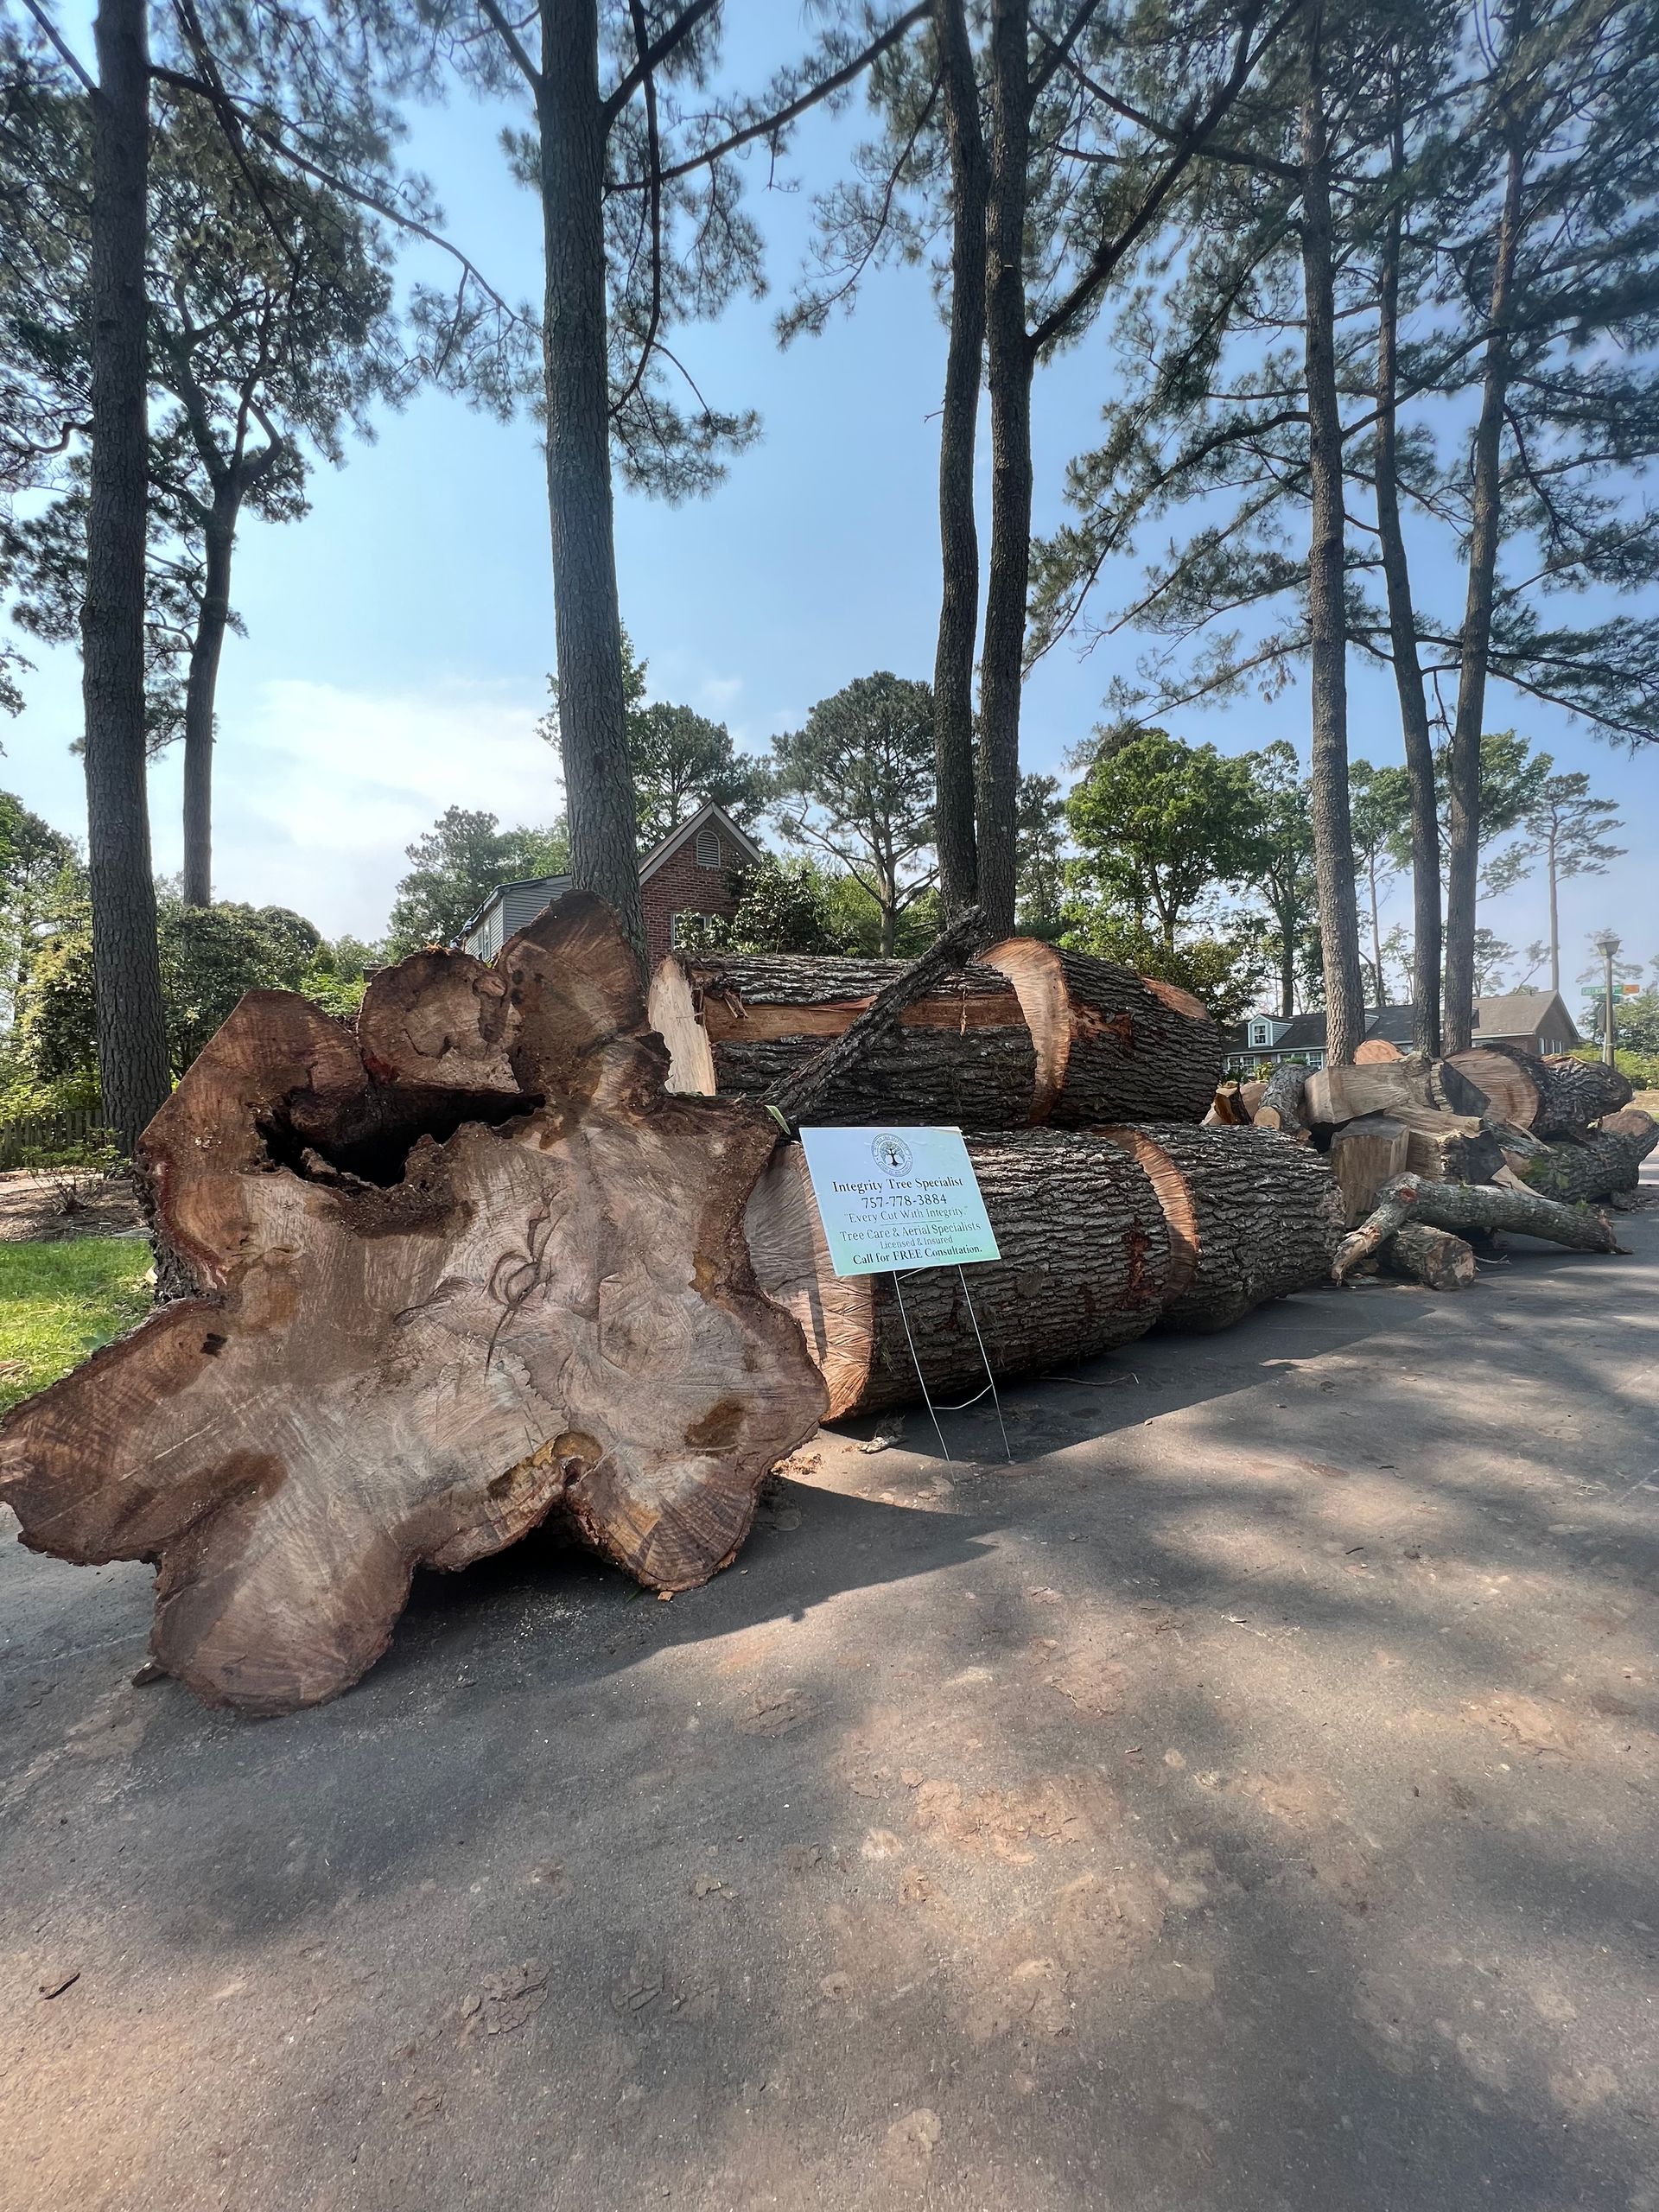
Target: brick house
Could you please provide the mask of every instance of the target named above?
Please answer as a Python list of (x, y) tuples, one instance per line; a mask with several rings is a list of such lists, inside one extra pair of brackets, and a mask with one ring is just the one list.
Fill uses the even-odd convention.
[[(677, 941), (678, 916), (728, 914), (735, 911), (731, 872), (763, 858), (761, 848), (717, 804), (706, 801), (663, 839), (641, 862), (639, 869), (649, 963), (652, 968)], [(458, 941), (462, 949), (486, 961), (547, 905), (571, 887), (569, 875), (528, 879), (497, 886), (461, 929)]]

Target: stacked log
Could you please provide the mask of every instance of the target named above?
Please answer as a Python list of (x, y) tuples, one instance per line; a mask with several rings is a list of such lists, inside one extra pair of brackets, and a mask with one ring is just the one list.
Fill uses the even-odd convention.
[[(898, 1027), (817, 1097), (815, 1113), (826, 1123), (872, 1123), (912, 1119), (975, 1128), (1088, 1126), (1103, 1118), (1200, 1119), (1213, 1101), (1222, 1057), (1221, 1034), (1198, 1000), (1176, 987), (1141, 978), (1112, 963), (1014, 938), (999, 944), (906, 1007)], [(904, 972), (903, 963), (803, 956), (750, 957), (670, 953), (652, 977), (650, 1015), (671, 1051), (669, 1089), (685, 1094), (760, 1096), (803, 1070)]]
[(1604, 1199), (1636, 1189), (1641, 1163), (1659, 1141), (1659, 1122), (1641, 1109), (1629, 1109), (1605, 1117), (1598, 1128), (1575, 1141), (1536, 1145), (1514, 1169), (1521, 1180), (1540, 1193), (1568, 1204)]
[(1214, 1130), (1177, 1123), (1138, 1127), (1109, 1126), (1100, 1132), (1143, 1166), (1163, 1208), (1171, 1243), (1171, 1263), (1160, 1320), (1166, 1327), (1206, 1332), (1229, 1325), (1255, 1306), (1325, 1281), (1344, 1227), (1341, 1198), (1329, 1168), (1318, 1154), (1264, 1130)]
[(972, 1269), (972, 1314), (959, 1273), (942, 1268), (905, 1276), (900, 1287), (891, 1275), (835, 1277), (800, 1147), (782, 1147), (747, 1205), (744, 1233), (760, 1287), (797, 1319), (826, 1384), (831, 1420), (918, 1399), (918, 1364), (934, 1398), (949, 1400), (983, 1388), (987, 1357), (998, 1377), (1032, 1371), (1064, 1361), (1090, 1357), (1145, 1334), (1159, 1318), (1170, 1274), (1170, 1241), (1162, 1207), (1145, 1173), (1116, 1147), (1087, 1133), (1029, 1131), (969, 1137), (966, 1143), (1001, 1257)]
[(918, 1397), (918, 1367), (936, 1400), (969, 1395), (983, 1386), (986, 1362), (999, 1378), (1099, 1355), (1157, 1326), (1215, 1330), (1268, 1300), (1326, 1281), (1342, 1230), (1339, 1202), (1326, 1165), (1317, 1154), (1262, 1132), (1168, 1123), (1072, 1132), (1040, 1130), (972, 1135), (965, 1141), (1001, 1256), (972, 1270), (970, 1313), (962, 1277), (942, 1268), (905, 1276), (835, 1277), (800, 1148), (782, 1147), (749, 1202), (744, 1226), (757, 1281), (798, 1320), (830, 1392), (830, 1419), (877, 1410)]

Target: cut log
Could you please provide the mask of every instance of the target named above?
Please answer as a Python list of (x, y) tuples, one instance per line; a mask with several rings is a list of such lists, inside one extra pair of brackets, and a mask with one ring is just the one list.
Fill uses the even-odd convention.
[[(760, 1096), (781, 1079), (802, 1071), (873, 1004), (878, 993), (906, 972), (905, 962), (803, 956), (709, 956), (669, 953), (651, 980), (650, 1017), (670, 1049), (669, 1090), (683, 1094)], [(977, 963), (949, 974), (900, 1013), (896, 1027), (824, 1090), (813, 1112), (831, 1124), (912, 1120), (987, 1128), (1028, 1123), (1035, 1093), (1036, 1058), (1028, 1028), (1014, 988), (1001, 973)]]
[(1467, 1236), (1501, 1230), (1529, 1236), (1575, 1249), (1602, 1252), (1621, 1251), (1608, 1218), (1586, 1206), (1567, 1206), (1537, 1194), (1496, 1186), (1434, 1182), (1407, 1173), (1394, 1179), (1380, 1193), (1378, 1207), (1368, 1221), (1343, 1239), (1332, 1273), (1340, 1281), (1411, 1217)]
[(143, 1558), (159, 1566), (154, 1656), (205, 1698), (267, 1713), (320, 1701), (354, 1681), (385, 1649), (417, 1564), (454, 1569), (506, 1546), (550, 1514), (648, 1586), (677, 1591), (708, 1578), (741, 1543), (766, 1471), (814, 1427), (824, 1394), (794, 1324), (756, 1292), (740, 1233), (743, 1207), (773, 1147), (776, 1134), (752, 1105), (666, 1099), (661, 1044), (647, 1027), (632, 954), (608, 909), (576, 893), (556, 904), (487, 967), (463, 954), (424, 952), (373, 979), (356, 1033), (291, 993), (250, 993), (193, 1065), (141, 1140), (161, 1236), (184, 1260), (197, 1289), (10, 1415), (0, 1429), (0, 1488), (32, 1547), (76, 1561)]
[[(1093, 1356), (1144, 1334), (1158, 1318), (1168, 1277), (1171, 1245), (1160, 1202), (1143, 1171), (1113, 1146), (1087, 1134), (1036, 1130), (968, 1138), (968, 1146), (1001, 1258), (969, 1271), (973, 1306), (994, 1372), (1001, 1377)], [(782, 1147), (749, 1202), (744, 1227), (760, 1287), (794, 1316), (824, 1377), (832, 1419), (917, 1400), (921, 1395), (905, 1327), (906, 1316), (930, 1393), (938, 1400), (957, 1400), (984, 1387), (984, 1363), (957, 1270), (938, 1268), (904, 1276), (902, 1308), (891, 1275), (835, 1278), (800, 1147)]]
[(1517, 1049), (1480, 1046), (1449, 1056), (1443, 1065), (1471, 1086), (1483, 1103), (1476, 1107), (1459, 1106), (1454, 1110), (1471, 1110), (1528, 1128), (1535, 1127), (1545, 1089), (1543, 1062)]
[(1433, 1179), (1481, 1183), (1489, 1181), (1504, 1160), (1502, 1142), (1490, 1126), (1476, 1117), (1447, 1114), (1431, 1108), (1402, 1106), (1392, 1109), (1391, 1116), (1408, 1133), (1406, 1170)]
[[(1516, 1171), (1528, 1187), (1567, 1204), (1601, 1199), (1637, 1185), (1641, 1163), (1659, 1141), (1659, 1122), (1639, 1109), (1613, 1116), (1582, 1140), (1543, 1145)], [(1610, 1127), (1613, 1122), (1640, 1126)]]
[(1423, 1223), (1407, 1221), (1382, 1248), (1382, 1263), (1390, 1271), (1439, 1291), (1446, 1292), (1465, 1288), (1475, 1281), (1477, 1272), (1476, 1255), (1468, 1243), (1448, 1231)]
[(1308, 1071), (1293, 1064), (1281, 1064), (1268, 1078), (1252, 1118), (1255, 1126), (1290, 1136), (1305, 1136), (1304, 1096)]
[(1389, 1039), (1380, 1037), (1371, 1037), (1363, 1039), (1355, 1051), (1355, 1065), (1379, 1065), (1398, 1060), (1402, 1057), (1398, 1046)]
[(1601, 1062), (1586, 1062), (1568, 1055), (1550, 1055), (1541, 1062), (1544, 1076), (1541, 1107), (1530, 1126), (1537, 1135), (1547, 1138), (1573, 1135), (1602, 1121), (1607, 1116), (1628, 1106), (1634, 1093), (1629, 1077)]
[(1182, 1123), (1107, 1127), (1100, 1132), (1145, 1168), (1163, 1208), (1170, 1236), (1171, 1267), (1160, 1322), (1166, 1327), (1208, 1331), (1228, 1325), (1260, 1304), (1326, 1281), (1342, 1227), (1340, 1195), (1324, 1157), (1271, 1131), (1250, 1129), (1206, 1130)]
[(1261, 1080), (1253, 1079), (1246, 1082), (1226, 1080), (1217, 1087), (1211, 1109), (1203, 1119), (1205, 1126), (1249, 1126), (1268, 1086)]
[(1386, 1063), (1324, 1068), (1307, 1076), (1303, 1101), (1304, 1117), (1313, 1126), (1337, 1126), (1371, 1115), (1390, 1113), (1397, 1107), (1430, 1105), (1430, 1102), (1421, 1065), (1405, 1058)]
[(1223, 1060), (1222, 1034), (1198, 998), (1173, 985), (1140, 977), (1107, 961), (1028, 938), (1010, 938), (982, 953), (982, 961), (1007, 976), (1019, 996), (1037, 1054), (1037, 1094), (1032, 1120), (1056, 1127), (1080, 1128), (1109, 1119), (1170, 1119), (1198, 1123), (1212, 1101)]
[(1328, 1155), (1329, 1166), (1342, 1195), (1345, 1227), (1355, 1227), (1372, 1212), (1381, 1186), (1409, 1166), (1409, 1135), (1400, 1122), (1374, 1114), (1347, 1123), (1334, 1132)]

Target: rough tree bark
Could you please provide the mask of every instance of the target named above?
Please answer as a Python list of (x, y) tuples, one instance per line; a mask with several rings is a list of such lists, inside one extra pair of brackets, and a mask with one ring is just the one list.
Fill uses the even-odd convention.
[(1448, 1292), (1470, 1287), (1477, 1277), (1475, 1252), (1466, 1242), (1450, 1232), (1425, 1224), (1407, 1221), (1381, 1249), (1381, 1263), (1389, 1270), (1436, 1290)]
[(550, 1515), (648, 1586), (678, 1590), (707, 1579), (741, 1543), (766, 1471), (813, 1428), (825, 1401), (795, 1325), (757, 1294), (741, 1238), (741, 1212), (776, 1138), (752, 1105), (667, 1099), (628, 944), (599, 901), (573, 893), (486, 965), (461, 954), (424, 951), (373, 980), (354, 1034), (293, 993), (251, 993), (198, 1058), (143, 1138), (161, 1230), (194, 1288), (0, 1424), (0, 1488), (32, 1547), (83, 1562), (141, 1557), (159, 1566), (155, 1657), (206, 1698), (266, 1713), (318, 1701), (354, 1681), (385, 1649), (417, 1564), (454, 1569), (506, 1545)]
[(574, 881), (603, 896), (619, 914), (640, 962), (645, 957), (632, 779), (627, 753), (610, 463), (603, 194), (607, 123), (598, 89), (598, 0), (540, 0), (542, 60), (536, 84), (545, 259), (543, 336), (547, 467), (559, 682), (559, 725)]
[(992, 455), (992, 535), (981, 667), (981, 722), (976, 779), (979, 900), (994, 931), (1006, 932), (1014, 928), (1020, 699), (1029, 566), (1033, 483), (1030, 415), (1033, 355), (1027, 328), (1023, 257), (1031, 107), (1027, 0), (991, 0), (989, 42), (992, 123), (988, 215), (986, 332)]
[(1144, 1167), (1162, 1205), (1170, 1237), (1171, 1258), (1160, 1319), (1162, 1326), (1208, 1331), (1229, 1325), (1261, 1303), (1326, 1282), (1343, 1228), (1342, 1195), (1323, 1157), (1270, 1131), (1163, 1123), (1141, 1127), (1108, 1126), (1099, 1132)]
[(1368, 1221), (1343, 1239), (1332, 1268), (1333, 1279), (1341, 1281), (1413, 1217), (1435, 1226), (1459, 1232), (1474, 1230), (1524, 1234), (1576, 1249), (1610, 1253), (1620, 1250), (1610, 1222), (1586, 1206), (1568, 1206), (1529, 1192), (1488, 1185), (1432, 1181), (1408, 1174), (1397, 1177), (1380, 1192), (1378, 1207)]
[(1335, 313), (1330, 159), (1323, 92), (1321, 0), (1310, 0), (1304, 94), (1300, 118), (1302, 194), (1301, 248), (1304, 280), (1311, 512), (1308, 582), (1313, 724), (1311, 777), (1316, 874), (1327, 1015), (1327, 1059), (1333, 1067), (1350, 1064), (1366, 1029), (1364, 995), (1359, 950), (1348, 779), (1343, 438), (1335, 369)]
[(102, 0), (94, 25), (99, 85), (93, 98), (91, 271), (92, 410), (86, 591), (81, 613), (86, 775), (98, 1061), (104, 1118), (128, 1152), (168, 1093), (170, 1075), (158, 959), (146, 785), (144, 637), (148, 457), (145, 265), (149, 125), (147, 10), (145, 0)]
[(1037, 1103), (1031, 1119), (1072, 1128), (1103, 1120), (1183, 1119), (1198, 1122), (1213, 1102), (1224, 1051), (1220, 1032), (1199, 1001), (1177, 986), (1139, 976), (1107, 961), (1029, 938), (1013, 938), (988, 948), (982, 961), (1007, 976), (1019, 995), (1037, 1054)]
[[(795, 956), (721, 957), (670, 953), (658, 966), (650, 986), (650, 1018), (671, 1049), (670, 1088), (676, 1092), (757, 1096), (811, 1060), (874, 1002), (876, 995), (906, 970), (901, 962)], [(850, 1123), (914, 1119), (985, 1128), (1014, 1127), (1030, 1122), (1036, 1092), (1036, 1055), (1019, 999), (1005, 976), (979, 963), (946, 976), (903, 1011), (896, 1030), (818, 1102), (814, 1112), (829, 1122)]]
[(1542, 1145), (1516, 1172), (1530, 1188), (1567, 1204), (1604, 1199), (1637, 1185), (1641, 1163), (1659, 1141), (1659, 1122), (1639, 1110), (1611, 1117), (1618, 1127), (1604, 1126), (1576, 1141)]
[(1474, 954), (1480, 822), (1480, 755), (1502, 508), (1501, 447), (1511, 362), (1512, 292), (1522, 216), (1524, 156), (1519, 136), (1512, 137), (1506, 162), (1504, 195), (1497, 237), (1479, 412), (1473, 448), (1466, 603), (1460, 641), (1458, 697), (1449, 749), (1445, 969), (1445, 1049), (1452, 1054), (1470, 1046), (1475, 991)]
[[(993, 1371), (1001, 1376), (1090, 1357), (1144, 1334), (1158, 1318), (1166, 1278), (1170, 1245), (1163, 1213), (1146, 1173), (1116, 1148), (1093, 1135), (1038, 1130), (969, 1138), (967, 1143), (1001, 1257), (972, 1270), (972, 1303)], [(940, 1268), (905, 1277), (902, 1313), (890, 1275), (838, 1279), (834, 1276), (800, 1147), (782, 1147), (749, 1202), (744, 1228), (760, 1287), (796, 1318), (828, 1386), (831, 1419), (920, 1398), (904, 1315), (931, 1395), (950, 1401), (984, 1387), (984, 1364), (957, 1271)]]
[(952, 181), (951, 310), (940, 441), (939, 483), (942, 590), (934, 679), (934, 728), (937, 784), (936, 836), (941, 894), (947, 920), (975, 904), (978, 895), (976, 821), (973, 672), (978, 615), (979, 560), (975, 509), (975, 454), (984, 346), (986, 305), (988, 165), (964, 0), (935, 0), (933, 11)]
[[(1431, 1059), (1440, 1053), (1442, 941), (1440, 838), (1432, 737), (1420, 658), (1408, 561), (1400, 510), (1396, 440), (1399, 296), (1402, 225), (1402, 202), (1396, 195), (1385, 222), (1381, 265), (1377, 356), (1377, 417), (1375, 456), (1378, 531), (1385, 582), (1393, 671), (1400, 709), (1410, 798), (1414, 929), (1414, 1046), (1418, 1053)], [(1396, 108), (1392, 135), (1392, 168), (1396, 181), (1406, 166), (1403, 133)]]

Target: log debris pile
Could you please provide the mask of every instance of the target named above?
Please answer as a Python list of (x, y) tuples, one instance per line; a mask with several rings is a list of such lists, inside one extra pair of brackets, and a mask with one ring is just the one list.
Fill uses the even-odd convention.
[(1634, 1205), (1641, 1162), (1659, 1139), (1659, 1123), (1629, 1105), (1630, 1084), (1613, 1069), (1562, 1055), (1542, 1058), (1510, 1046), (1483, 1046), (1430, 1063), (1380, 1046), (1355, 1065), (1311, 1071), (1279, 1067), (1266, 1084), (1224, 1084), (1206, 1119), (1212, 1123), (1272, 1128), (1324, 1149), (1340, 1192), (1349, 1236), (1338, 1264), (1339, 1280), (1361, 1267), (1384, 1267), (1440, 1290), (1463, 1287), (1474, 1277), (1474, 1250), (1452, 1232), (1461, 1229), (1480, 1236), (1505, 1229), (1587, 1250), (1618, 1249), (1607, 1221), (1590, 1207)]

